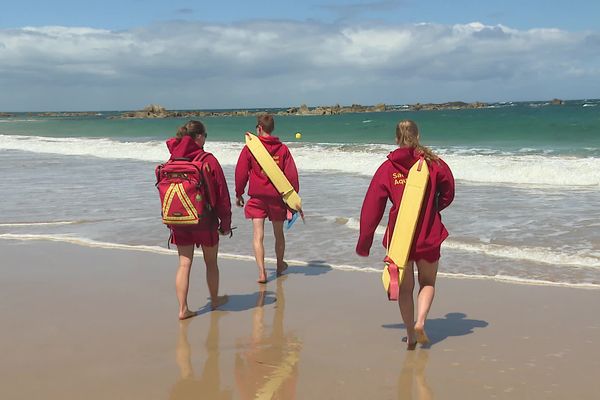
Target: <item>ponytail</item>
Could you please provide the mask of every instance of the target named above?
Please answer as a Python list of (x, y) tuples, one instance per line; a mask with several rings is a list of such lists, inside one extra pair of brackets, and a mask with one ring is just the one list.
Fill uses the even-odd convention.
[(184, 126), (179, 127), (176, 133), (176, 137), (178, 138), (182, 138), (185, 136), (189, 136), (188, 133), (187, 129), (184, 124)]
[(182, 138), (185, 136), (189, 136), (194, 140), (200, 135), (205, 135), (206, 131), (204, 126), (202, 122), (194, 120), (191, 120), (179, 128), (176, 133), (176, 138)]
[(419, 143), (419, 131), (416, 123), (411, 120), (403, 120), (398, 123), (396, 127), (396, 139), (399, 146), (415, 148), (428, 162), (434, 161), (438, 162), (439, 158), (433, 151)]

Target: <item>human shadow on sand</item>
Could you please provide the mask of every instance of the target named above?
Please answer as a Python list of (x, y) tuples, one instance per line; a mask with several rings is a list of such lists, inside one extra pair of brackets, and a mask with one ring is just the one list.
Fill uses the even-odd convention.
[[(325, 274), (334, 269), (323, 260), (311, 260), (307, 262), (307, 265), (298, 266), (294, 265), (289, 265), (283, 274), (302, 274), (306, 276), (316, 276)], [(270, 276), (269, 280), (273, 279)]]
[[(254, 293), (242, 294), (228, 295), (228, 302), (218, 308), (218, 310), (226, 312), (237, 312), (250, 310), (257, 307), (257, 303), (262, 302), (263, 305), (268, 305), (276, 302), (276, 298), (274, 293), (269, 291), (258, 291)], [(205, 305), (197, 310), (197, 315), (205, 314), (211, 311), (211, 306), (210, 301)]]
[[(427, 319), (426, 324), (426, 329), (430, 342), (429, 347), (440, 342), (451, 336), (462, 336), (473, 333), (475, 328), (484, 328), (488, 326), (488, 322), (481, 320), (467, 319), (467, 314), (456, 312), (446, 314), (445, 318)], [(405, 329), (405, 324), (401, 323), (399, 324), (385, 324), (381, 327), (396, 329)]]

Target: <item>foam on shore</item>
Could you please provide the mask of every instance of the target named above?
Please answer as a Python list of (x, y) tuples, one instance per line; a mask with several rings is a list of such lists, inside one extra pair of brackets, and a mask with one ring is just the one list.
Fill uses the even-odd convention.
[[(113, 249), (144, 252), (159, 254), (177, 254), (176, 250), (172, 249), (168, 249), (158, 246), (136, 245), (130, 245), (98, 241), (66, 235), (20, 234), (0, 234), (0, 240), (37, 241), (50, 241), (74, 244), (80, 246), (109, 249)], [(439, 276), (458, 279), (470, 279), (487, 280), (517, 284), (567, 287), (587, 289), (600, 289), (600, 284), (588, 283), (580, 283), (558, 282), (544, 280), (528, 279), (511, 276), (500, 275), (465, 274), (455, 273), (439, 273)], [(312, 268), (327, 268), (339, 271), (367, 273), (381, 273), (381, 269), (370, 267), (359, 267), (351, 265), (322, 263), (312, 263), (300, 260), (286, 259), (289, 265), (294, 266)], [(254, 261), (254, 257), (249, 255), (243, 255), (227, 253), (219, 253), (220, 258), (233, 260)], [(266, 256), (265, 261), (272, 264), (276, 264), (276, 259), (267, 257)]]

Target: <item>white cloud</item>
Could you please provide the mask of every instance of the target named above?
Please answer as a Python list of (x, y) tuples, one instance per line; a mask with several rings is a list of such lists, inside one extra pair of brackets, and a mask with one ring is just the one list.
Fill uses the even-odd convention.
[(0, 110), (33, 109), (85, 109), (138, 108), (150, 102), (159, 102), (171, 108), (204, 108), (314, 104), (361, 102), (365, 104), (379, 102), (398, 103), (420, 101), (521, 99), (544, 98), (554, 89), (554, 97), (578, 97), (589, 97), (599, 89), (598, 85), (589, 87), (600, 66), (600, 42), (598, 33), (575, 33), (553, 29), (516, 30), (501, 25), (487, 26), (477, 22), (463, 25), (439, 25), (435, 24), (347, 26), (309, 22), (273, 21), (253, 21), (232, 25), (191, 22), (170, 22), (124, 31), (113, 31), (83, 27), (29, 27), (0, 31)]

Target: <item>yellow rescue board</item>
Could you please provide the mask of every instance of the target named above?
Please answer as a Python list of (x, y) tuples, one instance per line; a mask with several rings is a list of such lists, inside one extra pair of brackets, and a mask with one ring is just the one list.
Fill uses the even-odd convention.
[(398, 295), (398, 289), (402, 281), (405, 267), (406, 267), (422, 205), (424, 196), (429, 179), (429, 172), (427, 164), (424, 159), (419, 159), (410, 169), (402, 197), (394, 229), (390, 243), (388, 243), (388, 252), (386, 264), (382, 276), (382, 282), (390, 300), (396, 300)]
[(245, 139), (247, 146), (269, 179), (273, 184), (281, 195), (284, 201), (291, 209), (299, 212), (302, 210), (301, 199), (289, 181), (257, 136), (247, 131)]

